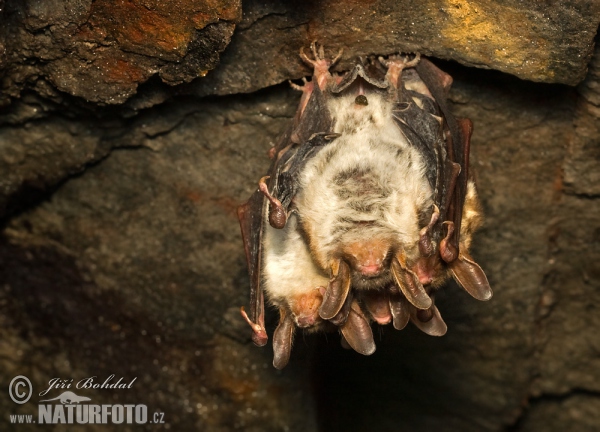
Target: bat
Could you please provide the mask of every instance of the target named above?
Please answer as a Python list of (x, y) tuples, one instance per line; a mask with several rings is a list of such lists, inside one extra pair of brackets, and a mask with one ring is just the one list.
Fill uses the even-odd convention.
[(477, 300), (489, 300), (493, 294), (485, 274), (468, 252), (473, 232), (482, 224), (482, 213), (474, 183), (469, 173), (469, 146), (472, 129), (471, 120), (454, 118), (447, 107), (447, 98), (453, 78), (419, 55), (359, 59), (352, 69), (342, 74), (332, 74), (329, 69), (341, 58), (342, 50), (331, 61), (325, 58), (324, 48), (312, 43), (312, 59), (301, 49), (301, 59), (313, 68), (313, 77), (302, 86), (291, 84), (303, 93), (296, 115), (269, 154), (272, 160), (268, 174), (260, 179), (257, 190), (238, 211), (251, 283), (249, 316), (241, 307), (241, 314), (252, 329), (252, 341), (262, 347), (268, 340), (265, 324), (265, 299), (279, 310), (279, 323), (273, 335), (274, 367), (280, 370), (288, 363), (296, 328), (314, 331), (338, 329), (342, 344), (366, 356), (376, 351), (371, 323), (403, 329), (409, 321), (429, 335), (442, 336), (448, 329), (435, 303), (435, 293), (451, 277)]

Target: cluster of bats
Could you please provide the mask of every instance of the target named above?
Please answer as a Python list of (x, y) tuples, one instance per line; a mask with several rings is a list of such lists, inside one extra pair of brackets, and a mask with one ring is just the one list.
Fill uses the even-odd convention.
[(264, 346), (268, 339), (264, 323), (265, 299), (279, 309), (280, 319), (273, 336), (274, 366), (279, 369), (288, 364), (296, 327), (311, 331), (339, 329), (343, 345), (365, 355), (373, 354), (375, 347), (371, 324), (392, 324), (395, 329), (403, 329), (409, 321), (428, 334), (441, 337), (448, 330), (434, 302), (435, 292), (451, 277), (477, 300), (489, 300), (492, 292), (484, 272), (468, 253), (473, 232), (480, 226), (482, 218), (474, 183), (469, 175), (469, 144), (472, 128), (471, 120), (454, 118), (447, 108), (447, 96), (453, 78), (419, 55), (360, 60), (345, 74), (332, 74), (329, 69), (341, 55), (332, 60), (325, 59), (323, 47), (312, 43), (310, 56), (301, 51), (301, 58), (314, 69), (312, 80), (295, 87), (303, 92), (295, 118), (270, 153), (272, 163), (268, 175), (260, 179), (257, 191), (238, 210), (251, 282), (249, 316), (242, 307), (241, 313), (252, 329), (253, 343)]

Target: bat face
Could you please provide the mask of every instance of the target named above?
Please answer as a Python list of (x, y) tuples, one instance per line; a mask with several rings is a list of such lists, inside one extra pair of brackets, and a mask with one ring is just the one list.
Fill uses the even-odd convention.
[(329, 74), (331, 64), (313, 43), (313, 60), (301, 52), (302, 59), (314, 67), (313, 80), (298, 88), (303, 93), (296, 117), (272, 153), (274, 159), (269, 174), (260, 180), (259, 190), (238, 210), (252, 283), (250, 317), (242, 310), (242, 314), (253, 329), (253, 341), (262, 346), (268, 341), (264, 323), (264, 292), (280, 313), (280, 322), (274, 334), (274, 367), (281, 368), (287, 364), (296, 327), (312, 330), (337, 328), (342, 336), (342, 343), (367, 356), (375, 351), (371, 322), (403, 329), (410, 320), (427, 334), (440, 336), (446, 333), (446, 325), (434, 303), (434, 292), (451, 276), (475, 298), (486, 301), (492, 294), (486, 276), (468, 253), (472, 232), (481, 224), (481, 214), (474, 185), (468, 176), (468, 159), (471, 122), (453, 118), (446, 106), (446, 96), (452, 79), (428, 61), (417, 56), (411, 60), (400, 56), (358, 63), (341, 77)]

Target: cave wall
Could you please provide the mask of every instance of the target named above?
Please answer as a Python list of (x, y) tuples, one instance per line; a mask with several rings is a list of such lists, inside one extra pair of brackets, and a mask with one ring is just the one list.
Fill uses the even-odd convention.
[[(0, 75), (2, 79), (0, 127), (0, 379), (6, 389), (14, 375), (27, 375), (38, 392), (54, 377), (81, 379), (88, 376), (138, 378), (130, 390), (76, 390), (98, 403), (145, 403), (151, 411), (164, 411), (168, 427), (175, 430), (244, 431), (380, 430), (445, 431), (593, 431), (600, 426), (600, 317), (596, 305), (600, 292), (600, 49), (594, 55), (594, 38), (600, 19), (597, 2), (436, 1), (418, 2), (243, 2), (69, 1), (5, 0), (0, 7)], [(420, 51), (455, 78), (450, 98), (455, 114), (473, 119), (472, 160), (487, 221), (475, 239), (473, 254), (488, 274), (495, 296), (489, 303), (478, 303), (451, 283), (437, 299), (450, 331), (442, 338), (431, 338), (411, 328), (399, 332), (387, 327), (376, 332), (377, 353), (367, 358), (340, 348), (337, 334), (298, 336), (289, 365), (281, 372), (272, 368), (270, 347), (255, 348), (238, 310), (246, 302), (249, 283), (234, 209), (247, 199), (270, 164), (266, 154), (295, 112), (299, 96), (285, 81), (310, 74), (296, 53), (316, 38), (332, 52), (344, 47), (343, 71), (355, 56)], [(1, 423), (8, 428), (8, 414), (37, 414), (37, 393), (28, 404), (17, 405), (6, 396), (0, 399)], [(19, 425), (17, 430), (37, 430), (37, 425)], [(89, 424), (72, 430), (102, 430)], [(270, 314), (268, 326), (271, 333), (276, 314)]]

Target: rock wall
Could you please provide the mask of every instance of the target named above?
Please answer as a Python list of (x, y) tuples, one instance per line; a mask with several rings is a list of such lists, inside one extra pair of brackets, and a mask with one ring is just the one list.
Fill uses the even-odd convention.
[[(9, 425), (9, 414), (37, 414), (38, 394), (52, 378), (120, 377), (135, 384), (128, 390), (92, 389), (74, 391), (99, 403), (142, 403), (165, 414), (166, 425), (148, 425), (148, 429), (223, 431), (370, 431), (594, 431), (600, 423), (600, 317), (596, 305), (600, 300), (600, 49), (592, 56), (600, 9), (595, 1), (527, 3), (513, 1), (329, 2), (81, 1), (5, 0), (0, 6), (0, 75), (2, 79), (0, 134), (0, 379), (5, 390), (15, 375), (29, 376), (35, 390), (30, 402), (18, 406), (6, 395), (0, 401), (2, 430), (36, 431), (40, 425)], [(473, 253), (487, 273), (496, 296), (488, 303), (476, 302), (452, 284), (439, 296), (438, 303), (450, 330), (444, 338), (431, 338), (411, 328), (398, 332), (385, 328), (378, 333), (377, 352), (369, 358), (341, 349), (336, 335), (298, 336), (290, 365), (280, 372), (272, 368), (270, 347), (255, 348), (237, 309), (247, 302), (248, 278), (234, 209), (246, 200), (269, 165), (266, 153), (295, 112), (299, 96), (285, 81), (309, 74), (296, 53), (316, 38), (333, 51), (345, 48), (341, 71), (358, 55), (421, 51), (454, 77), (451, 100), (455, 114), (473, 119), (472, 159), (486, 216), (485, 226), (477, 235)], [(73, 425), (72, 430), (104, 430), (107, 426)], [(268, 317), (271, 332), (276, 314)]]

